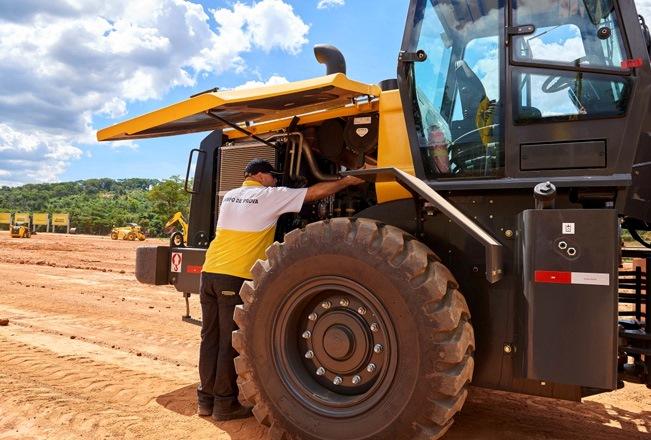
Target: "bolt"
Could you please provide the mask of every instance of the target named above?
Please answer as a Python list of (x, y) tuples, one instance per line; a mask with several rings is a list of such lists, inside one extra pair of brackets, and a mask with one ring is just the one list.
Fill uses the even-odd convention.
[(573, 247), (569, 247), (567, 250), (567, 254), (570, 256), (575, 256), (577, 252), (575, 248)]
[(361, 315), (365, 315), (366, 313), (366, 309), (363, 307), (359, 307), (357, 310), (357, 312)]
[(305, 339), (309, 339), (311, 336), (311, 332), (308, 330), (306, 330), (302, 335), (303, 338)]
[(349, 300), (345, 298), (344, 298), (340, 300), (340, 305), (343, 307), (347, 307), (349, 304)]
[(377, 353), (381, 353), (384, 349), (384, 347), (380, 344), (376, 344), (374, 347), (374, 352)]
[(314, 355), (313, 351), (310, 350), (305, 353), (305, 358), (310, 359), (311, 359), (315, 356)]
[(565, 250), (568, 246), (567, 242), (563, 241), (559, 241), (561, 242), (558, 242), (558, 248), (562, 250)]
[(539, 383), (543, 386), (546, 386), (546, 382), (542, 381)]
[(366, 367), (367, 372), (372, 373), (375, 371), (376, 367), (377, 366), (373, 363), (371, 363)]
[(379, 329), (379, 325), (375, 322), (370, 325), (371, 332), (377, 332)]
[(333, 384), (336, 385), (340, 385), (343, 381), (341, 377), (337, 376), (333, 379)]
[(510, 354), (513, 350), (512, 346), (509, 344), (504, 344), (504, 345), (503, 349), (505, 353)]
[(319, 316), (315, 313), (311, 313), (308, 317), (309, 320), (311, 321), (315, 321), (318, 317)]
[(321, 376), (325, 374), (325, 369), (323, 367), (319, 367), (316, 371), (316, 374), (319, 376)]
[(359, 384), (361, 381), (361, 377), (359, 375), (355, 375), (352, 379), (352, 383), (355, 385)]
[(505, 232), (505, 236), (508, 238), (511, 238), (513, 235), (513, 231), (509, 229), (508, 228)]
[(325, 309), (329, 309), (331, 306), (332, 305), (330, 301), (324, 301), (323, 303), (322, 301), (321, 307)]

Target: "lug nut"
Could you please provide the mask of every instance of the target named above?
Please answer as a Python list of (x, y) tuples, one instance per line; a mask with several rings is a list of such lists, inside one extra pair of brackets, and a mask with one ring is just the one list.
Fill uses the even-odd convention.
[(559, 241), (561, 242), (558, 242), (558, 248), (562, 250), (565, 250), (568, 246), (567, 242), (563, 241)]
[(331, 306), (332, 305), (330, 301), (325, 301), (321, 303), (321, 307), (325, 309), (329, 309)]
[(376, 323), (372, 323), (370, 326), (371, 331), (373, 332), (377, 332), (379, 329), (379, 325)]
[(363, 307), (359, 307), (357, 310), (357, 312), (361, 315), (365, 315), (366, 313), (366, 309)]
[(343, 381), (341, 377), (337, 376), (333, 379), (333, 384), (336, 385), (341, 385), (341, 384)]
[(347, 307), (349, 304), (349, 300), (345, 298), (344, 298), (340, 300), (340, 305), (343, 307)]
[(381, 353), (384, 349), (384, 347), (380, 344), (376, 344), (374, 347), (374, 352), (377, 353)]
[(325, 369), (323, 367), (319, 367), (316, 371), (316, 374), (319, 376), (321, 376), (325, 374)]
[(376, 367), (377, 366), (373, 363), (371, 363), (366, 367), (367, 372), (372, 373), (375, 371)]
[(308, 318), (310, 321), (314, 321), (317, 320), (318, 316), (316, 313), (311, 313), (308, 317)]
[(355, 385), (359, 384), (361, 381), (361, 377), (359, 375), (355, 375), (352, 379), (352, 383)]
[(573, 247), (569, 247), (567, 250), (567, 254), (570, 256), (575, 256), (577, 252), (575, 248)]
[(302, 334), (302, 338), (307, 339), (309, 339), (311, 336), (311, 332), (308, 330), (307, 330)]
[(306, 359), (311, 359), (315, 356), (314, 355), (313, 351), (310, 350), (306, 352), (304, 356), (305, 356)]

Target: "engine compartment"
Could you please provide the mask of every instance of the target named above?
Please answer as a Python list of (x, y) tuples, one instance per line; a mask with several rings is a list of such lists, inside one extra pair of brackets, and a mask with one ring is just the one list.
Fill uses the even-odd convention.
[[(278, 180), (278, 185), (293, 188), (305, 188), (320, 182), (340, 180), (340, 172), (377, 164), (379, 117), (377, 111), (353, 116), (329, 119), (315, 124), (298, 125), (293, 123), (285, 130), (269, 133), (263, 136), (265, 143), (245, 139), (225, 142), (221, 149), (218, 206), (225, 192), (241, 184), (241, 171), (249, 160), (258, 157), (268, 160), (283, 174)], [(321, 200), (305, 204), (299, 214), (285, 214), (279, 219), (276, 230), (276, 239), (280, 241), (285, 233), (313, 222), (330, 218), (345, 216), (349, 217), (377, 203), (374, 185), (361, 185), (347, 188)]]

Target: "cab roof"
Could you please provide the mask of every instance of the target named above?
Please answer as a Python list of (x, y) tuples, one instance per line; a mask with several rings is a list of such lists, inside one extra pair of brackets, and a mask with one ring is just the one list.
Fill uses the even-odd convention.
[(343, 74), (337, 73), (322, 77), (283, 84), (248, 89), (221, 91), (203, 93), (169, 106), (119, 123), (98, 131), (97, 136), (98, 141), (110, 141), (159, 137), (229, 128), (230, 124), (256, 124), (322, 110), (344, 107), (360, 96), (379, 96), (381, 91), (378, 86), (350, 80)]

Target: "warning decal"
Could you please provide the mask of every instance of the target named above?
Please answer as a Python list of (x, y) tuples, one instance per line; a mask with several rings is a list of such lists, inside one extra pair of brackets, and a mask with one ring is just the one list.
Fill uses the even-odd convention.
[(171, 266), (170, 271), (173, 272), (179, 273), (181, 272), (182, 260), (183, 258), (182, 253), (178, 252), (172, 252), (171, 257)]
[(539, 283), (566, 284), (598, 285), (610, 286), (610, 274), (606, 273), (591, 273), (579, 272), (557, 271), (552, 271), (536, 270), (534, 276), (534, 282)]

